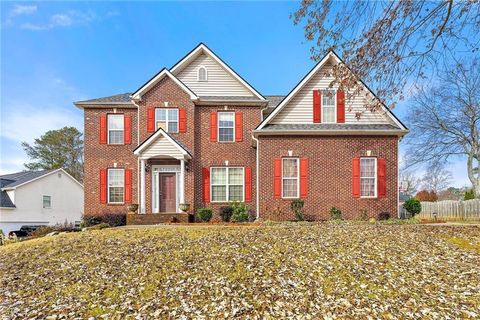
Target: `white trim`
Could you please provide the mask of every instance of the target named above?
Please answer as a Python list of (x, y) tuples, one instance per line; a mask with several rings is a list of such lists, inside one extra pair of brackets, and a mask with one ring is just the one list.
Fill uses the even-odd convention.
[[(50, 195), (42, 195), (42, 208), (45, 209), (51, 209), (52, 207), (52, 196)], [(44, 206), (45, 197), (48, 197), (49, 199), (49, 206), (47, 207)]]
[[(336, 124), (337, 122), (337, 90), (335, 89), (320, 89), (318, 90), (322, 91), (321, 100), (322, 98), (320, 111), (321, 115), (321, 123), (330, 124)], [(334, 121), (332, 122), (328, 122), (324, 121), (325, 118), (323, 110), (324, 106), (323, 99), (324, 95), (323, 91), (331, 91), (333, 92), (334, 100)], [(330, 108), (332, 107), (330, 106), (329, 106)]]
[[(175, 212), (180, 213), (179, 205), (180, 203), (181, 194), (180, 194), (183, 182), (181, 180), (181, 166), (175, 165), (153, 165), (152, 168), (151, 190), (152, 194), (151, 204), (152, 206), (152, 213), (158, 214), (167, 213), (171, 212), (160, 212), (160, 201), (158, 192), (159, 190), (158, 186), (155, 187), (155, 183), (159, 184), (159, 174), (175, 174), (175, 208), (176, 206)], [(171, 169), (167, 171), (162, 171), (158, 169), (165, 168)], [(155, 206), (155, 199), (157, 199), (157, 206)]]
[(171, 73), (171, 72), (164, 68), (161, 72), (160, 72), (152, 79), (135, 92), (135, 93), (130, 97), (135, 100), (140, 100), (143, 93), (148, 90), (148, 89), (166, 76), (170, 77), (174, 82), (188, 94), (190, 95), (190, 99), (194, 100), (198, 100), (198, 96), (182, 82)]
[[(205, 66), (201, 65), (197, 68), (197, 81), (200, 82), (208, 82), (208, 70)], [(202, 68), (205, 72), (205, 80), (201, 80), (200, 77), (200, 71)]]
[[(360, 170), (359, 174), (360, 184), (360, 191), (359, 189), (360, 194), (360, 198), (365, 199), (373, 199), (378, 198), (378, 175), (377, 168), (378, 158), (376, 157), (360, 157)], [(362, 196), (362, 187), (361, 189), (362, 184), (361, 167), (362, 159), (373, 159), (374, 161), (374, 177), (375, 181), (374, 186), (374, 196)], [(363, 179), (372, 179), (372, 177), (366, 177)]]
[[(124, 204), (125, 202), (125, 169), (123, 168), (108, 168), (107, 171), (107, 204)], [(109, 172), (112, 171), (122, 171), (123, 181), (123, 195), (122, 200), (124, 201), (118, 202), (111, 202), (110, 199), (110, 176)]]
[(260, 217), (260, 203), (259, 198), (260, 200), (259, 193), (259, 159), (260, 153), (259, 149), (260, 147), (260, 143), (258, 139), (252, 134), (252, 139), (257, 142), (256, 143), (256, 170), (255, 174), (256, 178), (256, 219), (257, 221)]
[[(222, 143), (229, 143), (236, 142), (235, 131), (235, 112), (233, 111), (217, 111), (217, 142)], [(220, 141), (220, 116), (218, 116), (222, 113), (226, 113), (233, 114), (233, 135), (233, 140), (231, 141)], [(221, 127), (225, 129), (226, 128), (228, 129), (228, 127), (223, 127)]]
[(253, 131), (253, 134), (258, 136), (261, 135), (308, 135), (330, 135), (334, 134), (351, 135), (370, 135), (374, 136), (379, 135), (383, 136), (388, 135), (401, 136), (405, 135), (408, 131), (396, 130), (345, 130), (347, 129), (339, 130), (257, 130), (259, 129)]
[[(301, 160), (297, 157), (283, 157), (281, 163), (281, 195), (282, 199), (299, 199), (300, 197), (300, 167), (299, 169), (300, 164), (299, 160)], [(283, 189), (283, 182), (285, 178), (283, 177), (283, 166), (284, 160), (288, 160), (294, 159), (297, 163), (297, 175), (295, 179), (296, 181), (297, 179), (297, 195), (293, 197), (288, 197), (284, 196)], [(291, 180), (295, 180), (292, 178), (287, 178), (285, 179)]]
[(168, 135), (162, 128), (158, 128), (156, 132), (152, 135), (138, 148), (134, 151), (134, 155), (140, 156), (141, 152), (146, 148), (158, 138), (158, 136), (162, 135), (164, 137), (176, 147), (183, 154), (185, 159), (191, 159), (191, 157), (187, 151)]
[(256, 96), (261, 100), (265, 100), (265, 98), (246, 82), (240, 77), (227, 65), (218, 57), (206, 46), (202, 42), (201, 44), (180, 61), (176, 63), (174, 67), (171, 70), (172, 74), (176, 74), (183, 69), (183, 65), (188, 63), (192, 58), (197, 56), (202, 51), (209, 55), (213, 59), (219, 64), (237, 80)]
[(6, 187), (1, 189), (2, 191), (9, 190), (14, 190), (22, 186), (40, 179), (47, 176), (58, 172), (61, 171), (65, 174), (75, 182), (83, 188), (85, 187), (67, 172), (64, 169), (60, 168), (53, 171), (49, 172), (45, 174), (30, 180), (20, 184), (13, 187)]
[[(229, 187), (230, 183), (229, 178), (229, 169), (242, 169), (242, 201), (240, 202), (245, 202), (245, 167), (240, 167), (236, 166), (234, 167), (210, 167), (210, 202), (213, 203), (228, 203), (234, 201), (229, 199)], [(226, 197), (225, 201), (214, 201), (213, 198), (213, 170), (211, 169), (226, 169), (226, 189), (225, 193)], [(233, 185), (236, 186), (240, 186), (237, 184)], [(223, 183), (222, 185), (219, 186), (223, 186)]]
[(146, 189), (145, 178), (146, 160), (141, 158), (140, 163), (140, 211), (138, 211), (142, 214), (146, 214), (146, 200), (145, 187)]
[[(168, 133), (179, 133), (179, 108), (166, 108), (156, 107), (154, 108), (154, 112), (155, 128), (157, 129), (159, 128), (157, 122), (162, 122), (159, 120), (157, 120), (157, 110), (165, 110), (166, 114), (166, 120), (164, 121), (166, 124), (166, 130), (163, 131), (166, 131)], [(175, 121), (170, 121), (169, 118), (168, 114), (170, 110), (172, 110), (176, 111), (177, 116), (177, 120)], [(170, 131), (168, 130), (168, 126), (170, 122), (176, 122), (177, 124), (177, 130), (175, 131)]]

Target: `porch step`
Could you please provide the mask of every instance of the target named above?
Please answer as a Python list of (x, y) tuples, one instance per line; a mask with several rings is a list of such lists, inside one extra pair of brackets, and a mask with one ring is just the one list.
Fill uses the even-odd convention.
[(162, 223), (169, 223), (176, 222), (189, 223), (189, 215), (186, 213), (156, 213), (138, 214), (128, 213), (127, 218), (126, 225), (150, 225)]

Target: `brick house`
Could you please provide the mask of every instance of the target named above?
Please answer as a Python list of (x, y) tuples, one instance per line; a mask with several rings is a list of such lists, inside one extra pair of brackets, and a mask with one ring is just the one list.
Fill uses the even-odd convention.
[(84, 110), (85, 132), (85, 148), (84, 209), (86, 215), (127, 212), (127, 204), (139, 204), (138, 213), (127, 218), (129, 223), (155, 223), (169, 221), (175, 218), (184, 222), (188, 215), (180, 211), (180, 203), (190, 203), (190, 213), (201, 207), (211, 207), (217, 220), (219, 208), (234, 200), (245, 202), (258, 219), (289, 220), (295, 216), (290, 209), (291, 199), (302, 198), (305, 202), (306, 219), (314, 220), (328, 219), (331, 206), (342, 210), (344, 217), (355, 218), (364, 209), (372, 217), (383, 211), (396, 215), (398, 200), (398, 141), (409, 131), (388, 108), (366, 112), (367, 99), (377, 99), (365, 85), (364, 92), (351, 97), (334, 86), (328, 87), (333, 79), (328, 73), (329, 68), (342, 61), (334, 52), (328, 53), (300, 82), (287, 96), (263, 96), (203, 44), (199, 45), (168, 70), (164, 68), (134, 92), (77, 102), (76, 106)]

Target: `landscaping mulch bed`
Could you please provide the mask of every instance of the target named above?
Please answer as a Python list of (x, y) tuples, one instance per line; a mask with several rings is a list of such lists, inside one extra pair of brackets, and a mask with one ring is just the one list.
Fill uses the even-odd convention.
[(462, 319), (479, 319), (480, 312), (480, 227), (408, 225), (286, 223), (251, 228), (237, 227), (209, 227), (127, 228), (109, 229), (64, 234), (12, 244), (0, 248), (0, 319), (80, 319), (92, 317), (99, 319), (216, 318), (252, 318), (361, 319), (374, 318), (397, 319), (430, 319), (439, 318)]

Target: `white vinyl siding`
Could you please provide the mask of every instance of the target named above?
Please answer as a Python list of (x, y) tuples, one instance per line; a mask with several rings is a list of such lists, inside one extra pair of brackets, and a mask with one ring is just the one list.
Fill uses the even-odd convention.
[[(255, 96), (247, 88), (232, 75), (206, 54), (201, 54), (187, 66), (176, 75), (178, 79), (184, 83), (188, 87), (199, 96)], [(201, 66), (205, 67), (207, 70), (207, 81), (198, 81), (198, 71)]]
[(109, 114), (107, 115), (108, 121), (108, 125), (107, 123), (108, 131), (108, 144), (124, 144), (124, 115), (122, 114)]
[[(271, 121), (272, 124), (302, 124), (313, 123), (313, 90), (324, 90), (328, 88), (330, 83), (334, 78), (330, 76), (325, 78), (325, 71), (332, 68), (331, 64), (327, 64), (321, 68), (289, 102)], [(373, 112), (365, 109), (367, 103), (367, 97), (365, 97), (366, 91), (363, 92), (351, 100), (346, 99), (345, 106), (345, 123), (356, 124), (394, 124), (382, 110)], [(357, 112), (363, 113), (358, 121), (355, 116)]]
[(164, 137), (158, 137), (158, 139), (150, 144), (147, 148), (141, 152), (140, 159), (148, 159), (154, 157), (163, 157), (161, 156), (172, 157), (178, 159), (184, 159), (184, 155), (174, 144)]
[(108, 179), (107, 183), (108, 187), (108, 203), (114, 204), (117, 203), (124, 203), (124, 169), (108, 169)]
[(214, 202), (244, 201), (244, 168), (240, 167), (233, 167), (219, 168), (211, 167), (211, 201)]
[(364, 198), (373, 198), (377, 196), (377, 158), (360, 158), (360, 196)]
[(283, 158), (282, 161), (282, 198), (299, 198), (299, 158)]

